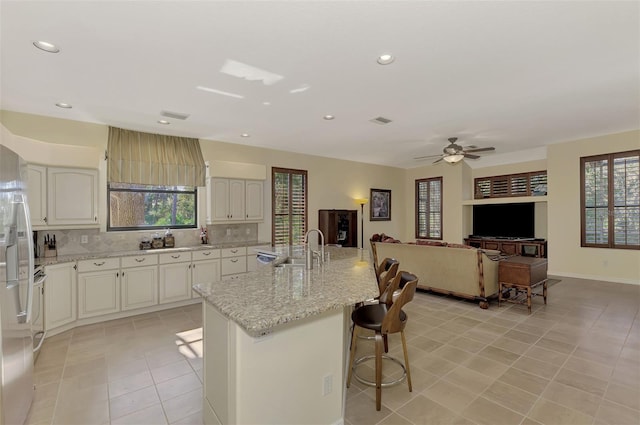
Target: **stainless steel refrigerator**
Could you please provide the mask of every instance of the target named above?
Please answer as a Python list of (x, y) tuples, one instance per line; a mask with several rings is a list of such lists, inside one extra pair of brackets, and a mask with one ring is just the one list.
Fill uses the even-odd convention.
[(33, 397), (33, 345), (31, 324), (32, 318), (34, 256), (26, 188), (27, 176), (26, 163), (14, 152), (0, 144), (0, 331), (1, 343), (0, 348), (1, 376), (0, 399), (0, 425), (21, 425), (25, 422)]

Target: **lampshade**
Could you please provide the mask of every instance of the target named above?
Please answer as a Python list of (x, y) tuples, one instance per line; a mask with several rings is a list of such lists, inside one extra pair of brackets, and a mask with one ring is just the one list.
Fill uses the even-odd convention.
[(464, 157), (464, 155), (462, 154), (451, 154), (453, 155), (448, 155), (443, 157), (443, 160), (447, 162), (452, 164), (461, 161)]
[(355, 200), (357, 204), (362, 205), (369, 203), (367, 198), (356, 198)]

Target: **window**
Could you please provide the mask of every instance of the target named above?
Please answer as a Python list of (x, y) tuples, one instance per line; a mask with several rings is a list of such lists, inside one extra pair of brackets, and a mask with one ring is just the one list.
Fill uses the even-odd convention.
[(274, 246), (293, 245), (299, 245), (303, 243), (307, 227), (307, 170), (298, 170), (278, 168), (273, 167), (272, 172), (272, 239)]
[(170, 228), (196, 228), (197, 199), (195, 187), (179, 186), (156, 186), (121, 183), (109, 183), (108, 188), (109, 209), (108, 230), (132, 230)]
[(508, 197), (529, 196), (540, 196), (547, 195), (547, 175), (546, 171), (539, 171), (535, 172), (516, 174), (477, 178), (474, 180), (475, 194), (475, 199)]
[(581, 246), (592, 247), (634, 249), (640, 249), (640, 150), (581, 158)]
[(416, 214), (416, 238), (442, 239), (442, 177), (420, 179), (415, 181), (415, 200), (416, 204), (415, 208)]

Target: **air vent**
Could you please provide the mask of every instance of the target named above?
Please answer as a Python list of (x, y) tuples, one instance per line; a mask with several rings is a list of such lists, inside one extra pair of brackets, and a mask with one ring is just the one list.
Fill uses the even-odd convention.
[(382, 125), (385, 125), (392, 122), (392, 120), (382, 117), (377, 117), (375, 118), (370, 120), (371, 122)]
[(170, 118), (182, 120), (185, 120), (191, 115), (182, 113), (167, 111), (161, 111), (161, 116), (167, 117)]

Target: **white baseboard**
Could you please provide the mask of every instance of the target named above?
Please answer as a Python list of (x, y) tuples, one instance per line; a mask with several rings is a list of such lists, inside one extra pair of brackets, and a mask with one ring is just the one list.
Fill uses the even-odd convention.
[(589, 280), (596, 280), (617, 283), (629, 284), (636, 285), (640, 285), (640, 280), (618, 278), (606, 276), (594, 275), (587, 275), (572, 273), (561, 272), (550, 270), (546, 273), (551, 277), (568, 277)]

